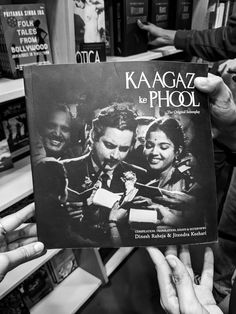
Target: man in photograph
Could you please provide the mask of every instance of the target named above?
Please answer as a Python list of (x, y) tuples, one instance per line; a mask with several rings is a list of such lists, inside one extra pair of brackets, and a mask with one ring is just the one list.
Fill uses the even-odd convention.
[(140, 168), (125, 162), (126, 157), (133, 146), (137, 124), (135, 112), (123, 104), (117, 104), (106, 108), (101, 111), (97, 118), (93, 120), (93, 125), (91, 133), (92, 149), (90, 153), (81, 157), (62, 161), (67, 173), (68, 183), (68, 197), (65, 207), (71, 218), (71, 235), (81, 243), (91, 246), (101, 242), (106, 241), (109, 232), (108, 228), (110, 209), (103, 206), (102, 204), (104, 200), (99, 200), (101, 206), (90, 204), (90, 197), (96, 184), (98, 184), (102, 189), (114, 193), (111, 195), (123, 195), (125, 192), (125, 185), (122, 179), (124, 173), (128, 171), (133, 171), (139, 180), (146, 172)]
[(46, 157), (52, 157), (58, 159), (72, 158), (74, 155), (71, 148), (72, 119), (72, 116), (69, 109), (66, 105), (56, 105), (51, 107), (50, 107), (49, 111), (47, 111), (42, 115), (41, 120), (41, 124), (39, 127), (39, 137), (37, 141), (33, 147), (33, 162), (37, 163)]

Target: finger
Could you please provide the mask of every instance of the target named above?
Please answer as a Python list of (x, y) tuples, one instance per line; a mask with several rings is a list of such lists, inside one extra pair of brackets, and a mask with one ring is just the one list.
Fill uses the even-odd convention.
[(77, 207), (82, 207), (83, 206), (83, 202), (66, 202), (66, 206), (69, 206), (74, 207), (72, 206)]
[(190, 253), (187, 245), (182, 245), (180, 249), (179, 258), (181, 261), (185, 266), (186, 267), (192, 281), (194, 280), (194, 275), (192, 267)]
[(192, 281), (189, 274), (187, 270), (183, 264), (176, 256), (172, 255), (167, 255), (166, 259), (172, 271), (172, 276), (177, 293), (180, 309), (180, 313), (188, 313), (190, 308), (191, 309), (193, 308), (198, 309), (199, 307), (199, 311), (196, 310), (196, 313), (201, 313), (201, 307), (197, 298), (194, 290)]
[(156, 268), (159, 287), (160, 288), (161, 298), (162, 303), (165, 308), (168, 306), (170, 298), (176, 295), (175, 290), (173, 286), (171, 277), (172, 273), (171, 269), (168, 264), (165, 257), (164, 256), (161, 252), (161, 251), (156, 248), (152, 247), (148, 247), (147, 250)]
[(148, 25), (143, 24), (141, 21), (141, 20), (138, 19), (137, 21), (137, 25), (141, 28), (140, 29), (144, 30), (149, 31), (150, 26)]
[(69, 215), (82, 215), (83, 213), (83, 211), (82, 210), (78, 210), (70, 209), (68, 212)]
[(7, 234), (7, 239), (8, 243), (15, 241), (17, 239), (31, 237), (37, 237), (37, 228), (35, 223), (31, 223), (29, 224), (24, 224), (22, 227), (12, 231)]
[(177, 255), (177, 246), (173, 245), (169, 245), (168, 247), (167, 245), (165, 252), (165, 256), (170, 255), (178, 256)]
[(213, 253), (211, 248), (207, 247), (205, 250), (204, 258), (203, 271), (202, 269), (201, 279), (200, 283), (205, 286), (208, 287), (212, 292), (213, 287), (213, 283), (214, 265), (214, 258)]
[(235, 122), (235, 105), (232, 94), (230, 90), (220, 77), (210, 74), (209, 74), (208, 78), (200, 77), (196, 78), (194, 82), (196, 87), (201, 91), (205, 93), (209, 94), (211, 102), (211, 110), (212, 115), (215, 120), (215, 123), (220, 122), (218, 123), (229, 125), (233, 122)]
[(6, 274), (9, 271), (17, 266), (40, 256), (45, 252), (43, 243), (39, 242), (35, 242), (37, 243), (32, 243), (9, 252), (3, 253), (5, 254), (0, 254), (0, 278)]
[(170, 213), (170, 209), (168, 207), (160, 205), (159, 208), (159, 210), (162, 216), (168, 215)]
[(18, 248), (31, 243), (39, 241), (37, 237), (30, 237), (28, 238), (23, 239), (23, 238), (16, 241), (12, 242), (8, 244), (8, 250), (10, 251)]
[(199, 77), (195, 78), (194, 83), (195, 87), (201, 91), (208, 94), (213, 97), (214, 96), (221, 95), (221, 89), (223, 89), (224, 84), (222, 78), (218, 76), (214, 75), (213, 75), (209, 73), (208, 76), (209, 77)]
[(33, 202), (22, 209), (13, 214), (7, 216), (1, 219), (1, 222), (6, 231), (8, 232), (15, 229), (30, 218), (34, 216), (35, 210), (35, 206)]
[(82, 215), (71, 215), (70, 217), (73, 219), (79, 219), (81, 221), (82, 220), (84, 216)]

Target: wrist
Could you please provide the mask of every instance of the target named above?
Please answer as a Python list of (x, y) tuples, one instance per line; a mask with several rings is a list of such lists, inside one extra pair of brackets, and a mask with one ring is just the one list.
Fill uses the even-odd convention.
[(163, 38), (164, 43), (167, 45), (174, 45), (174, 40), (176, 32), (175, 30), (165, 30), (165, 31), (162, 38)]

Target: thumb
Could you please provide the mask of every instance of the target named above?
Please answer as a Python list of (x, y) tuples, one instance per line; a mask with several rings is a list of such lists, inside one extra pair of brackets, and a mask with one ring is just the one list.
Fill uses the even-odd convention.
[(230, 90), (220, 77), (210, 74), (209, 73), (208, 77), (200, 77), (196, 78), (194, 82), (197, 89), (204, 93), (208, 94), (210, 99), (211, 113), (213, 118), (213, 122), (214, 122), (216, 126), (223, 127), (230, 125), (236, 121), (236, 108), (231, 91)]
[(139, 18), (137, 21), (137, 24), (140, 29), (147, 30), (148, 32), (149, 28), (148, 25), (143, 24), (141, 20)]
[(38, 257), (47, 252), (45, 251), (44, 250), (44, 244), (40, 242), (34, 242), (11, 251), (3, 253), (0, 253), (0, 279), (4, 277), (6, 273), (19, 265)]

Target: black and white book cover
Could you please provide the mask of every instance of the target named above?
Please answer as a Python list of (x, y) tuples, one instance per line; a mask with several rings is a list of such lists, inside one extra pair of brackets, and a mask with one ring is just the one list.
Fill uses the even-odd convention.
[(3, 127), (1, 121), (0, 122), (0, 172), (13, 168), (13, 163), (11, 153), (8, 144)]
[(104, 0), (91, 1), (85, 0), (87, 1), (69, 0), (74, 2), (74, 21), (75, 43), (75, 49), (76, 59), (77, 63), (93, 62), (97, 62), (106, 61), (106, 36), (105, 13), (105, 7)]
[(120, 56), (128, 56), (146, 52), (148, 48), (148, 36), (146, 31), (140, 29), (137, 24), (137, 20), (141, 20), (143, 23), (147, 23), (148, 19), (148, 0), (138, 0), (134, 1), (130, 0), (118, 0), (113, 3), (114, 39), (114, 51), (115, 55)]
[(56, 65), (40, 67), (27, 67), (24, 71), (27, 108), (30, 136), (33, 178), (38, 236), (48, 248), (111, 247), (200, 243), (216, 241), (216, 196), (209, 108), (207, 96), (194, 88), (194, 78), (207, 75), (207, 65), (158, 61), (147, 62), (126, 62), (65, 65)]
[(41, 3), (33, 3), (31, 4), (18, 4), (0, 5), (0, 63), (4, 76), (8, 76), (12, 78), (17, 78), (22, 77), (23, 71), (23, 67), (34, 64), (40, 65), (45, 64), (52, 64), (52, 59), (46, 15), (45, 9), (45, 5)]
[(82, 43), (79, 45), (79, 49), (76, 52), (76, 62), (79, 63), (96, 63), (105, 62), (106, 60), (106, 49), (105, 42), (101, 42), (97, 43)]
[(0, 118), (2, 122), (3, 128), (8, 144), (12, 156), (13, 162), (29, 154), (29, 136), (27, 120), (25, 98), (21, 97), (16, 99), (10, 100), (1, 104), (0, 113)]

